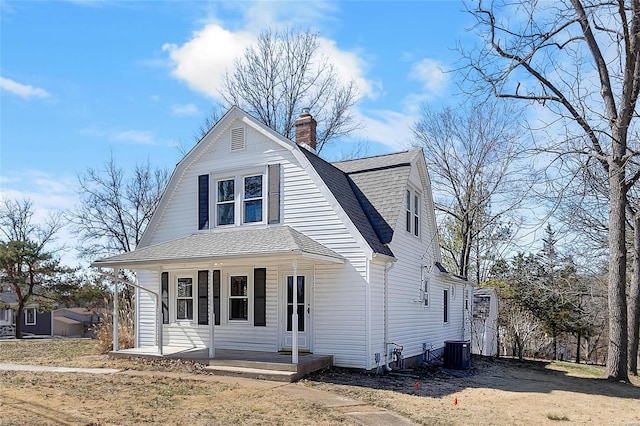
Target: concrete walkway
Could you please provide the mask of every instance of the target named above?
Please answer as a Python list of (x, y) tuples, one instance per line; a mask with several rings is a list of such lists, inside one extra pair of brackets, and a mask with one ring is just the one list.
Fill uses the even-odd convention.
[(321, 390), (308, 387), (300, 383), (286, 383), (264, 380), (259, 380), (240, 377), (220, 376), (161, 371), (139, 370), (122, 370), (106, 368), (78, 368), (30, 365), (0, 363), (0, 370), (9, 371), (15, 371), (67, 373), (104, 374), (118, 374), (134, 376), (159, 376), (229, 384), (235, 384), (256, 389), (270, 389), (293, 398), (303, 399), (340, 412), (358, 424), (364, 426), (394, 426), (415, 425), (411, 421), (395, 413), (367, 404), (363, 402)]

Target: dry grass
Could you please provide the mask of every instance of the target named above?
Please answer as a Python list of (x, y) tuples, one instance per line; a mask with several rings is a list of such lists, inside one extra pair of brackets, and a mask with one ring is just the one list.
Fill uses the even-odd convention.
[[(113, 360), (94, 352), (94, 342), (86, 340), (0, 342), (0, 362), (17, 362), (55, 365), (97, 367), (103, 366), (136, 369), (170, 369), (183, 375), (164, 376), (149, 372), (132, 375), (123, 373), (101, 376), (12, 372), (0, 372), (0, 425), (73, 424), (112, 424), (125, 425), (145, 423), (187, 425), (216, 424), (353, 424), (352, 420), (339, 412), (308, 401), (292, 399), (272, 387), (225, 384), (210, 376), (189, 374), (199, 370), (191, 364), (170, 362), (149, 364), (120, 359)], [(475, 368), (469, 372), (455, 372), (443, 370), (418, 370), (378, 376), (340, 369), (332, 369), (316, 374), (303, 381), (304, 385), (339, 394), (399, 413), (418, 424), (439, 425), (492, 424), (496, 425), (621, 424), (639, 424), (640, 379), (633, 378), (633, 385), (608, 382), (599, 378), (604, 373), (601, 368), (567, 363), (519, 362), (504, 360), (479, 359), (474, 361)]]

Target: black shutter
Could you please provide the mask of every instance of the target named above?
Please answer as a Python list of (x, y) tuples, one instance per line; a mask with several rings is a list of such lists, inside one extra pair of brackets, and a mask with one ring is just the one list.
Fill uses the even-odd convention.
[(215, 318), (215, 325), (220, 325), (220, 270), (213, 270), (213, 298)]
[(280, 223), (280, 164), (268, 165), (268, 223), (271, 224)]
[(254, 326), (266, 326), (266, 268), (256, 268), (254, 271)]
[(169, 324), (169, 293), (168, 272), (162, 272), (161, 277), (161, 296), (162, 310), (163, 324)]
[(209, 175), (200, 175), (198, 179), (198, 229), (200, 230), (209, 228)]
[(198, 271), (198, 325), (208, 325), (208, 304), (209, 300), (208, 295), (208, 271), (204, 270), (202, 271)]

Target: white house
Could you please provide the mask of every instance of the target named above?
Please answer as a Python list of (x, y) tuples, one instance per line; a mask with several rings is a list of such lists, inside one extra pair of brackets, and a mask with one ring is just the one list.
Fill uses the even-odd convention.
[(402, 348), (403, 358), (421, 357), (425, 351), (444, 347), (444, 341), (464, 338), (466, 281), (447, 273), (442, 267), (429, 176), (421, 149), (329, 164), (315, 154), (315, 120), (306, 112), (296, 121), (296, 143), (285, 138), (234, 106), (177, 165), (137, 250), (93, 262), (104, 272), (123, 268), (137, 271), (137, 314), (136, 347), (207, 347), (212, 358), (217, 348), (273, 352), (292, 350), (295, 364), (298, 350), (334, 356), (334, 365), (371, 370), (391, 361), (392, 350)]

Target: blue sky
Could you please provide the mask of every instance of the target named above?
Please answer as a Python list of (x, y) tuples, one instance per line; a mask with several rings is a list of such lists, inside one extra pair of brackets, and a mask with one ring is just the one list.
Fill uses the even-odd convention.
[[(353, 111), (365, 126), (352, 138), (339, 141), (325, 155), (331, 160), (352, 149), (355, 142), (366, 143), (371, 155), (406, 149), (412, 136), (409, 126), (417, 119), (421, 102), (437, 105), (459, 101), (455, 75), (443, 71), (457, 67), (456, 42), (471, 43), (474, 37), (465, 32), (472, 22), (459, 1), (355, 1), (225, 2), (95, 1), (83, 0), (47, 2), (0, 1), (0, 195), (12, 198), (31, 198), (40, 218), (45, 210), (65, 210), (77, 205), (77, 175), (90, 167), (99, 170), (111, 155), (126, 170), (138, 161), (170, 169), (182, 158), (178, 146), (191, 148), (194, 135), (216, 101), (216, 91), (221, 74), (262, 29), (290, 26), (318, 31), (323, 51), (330, 56), (342, 77), (357, 80), (362, 96)], [(64, 258), (71, 264), (72, 253)]]

